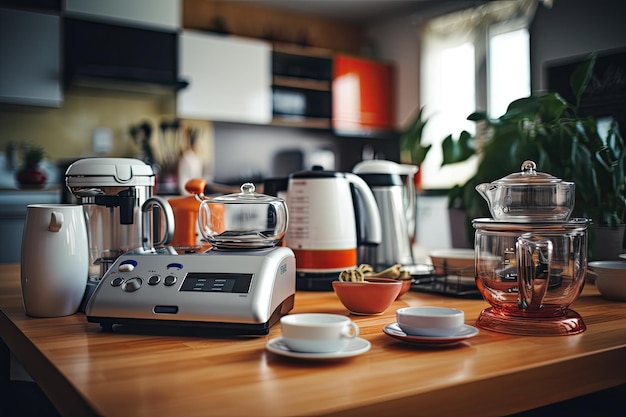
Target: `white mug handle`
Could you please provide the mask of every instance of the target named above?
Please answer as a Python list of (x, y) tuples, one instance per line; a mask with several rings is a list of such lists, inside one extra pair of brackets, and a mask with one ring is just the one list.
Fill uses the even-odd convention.
[(54, 232), (59, 232), (62, 226), (64, 219), (63, 214), (60, 212), (52, 211), (51, 214), (50, 222), (48, 228), (49, 231)]
[(344, 328), (342, 332), (342, 336), (350, 339), (355, 338), (359, 336), (359, 328), (357, 324), (352, 321), (350, 321)]

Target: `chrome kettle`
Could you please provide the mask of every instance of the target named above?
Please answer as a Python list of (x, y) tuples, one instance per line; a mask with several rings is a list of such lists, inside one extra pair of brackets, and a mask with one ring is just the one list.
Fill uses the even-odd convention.
[(352, 172), (363, 178), (372, 191), (379, 209), (381, 218), (382, 234), (381, 244), (377, 246), (360, 246), (359, 255), (363, 262), (372, 265), (377, 269), (383, 269), (396, 264), (409, 265), (414, 264), (411, 242), (415, 234), (416, 208), (416, 193), (414, 183), (414, 177), (419, 167), (412, 165), (400, 164), (385, 160), (366, 160), (355, 165)]

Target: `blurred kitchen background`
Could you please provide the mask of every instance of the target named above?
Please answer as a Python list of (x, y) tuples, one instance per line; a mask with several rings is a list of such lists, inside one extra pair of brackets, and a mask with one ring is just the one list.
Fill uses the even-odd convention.
[[(0, 0), (0, 232), (3, 238), (0, 262), (17, 262), (26, 204), (67, 201), (62, 175), (69, 164), (80, 158), (95, 156), (140, 158), (152, 164), (158, 172), (158, 195), (179, 195), (184, 175), (201, 176), (211, 183), (233, 185), (277, 177), (318, 164), (329, 170), (350, 171), (360, 160), (377, 158), (400, 161), (399, 135), (420, 107), (436, 107), (424, 99), (427, 87), (421, 79), (428, 63), (423, 62), (422, 38), (431, 19), (468, 10), (474, 18), (490, 4), (513, 4), (532, 10), (523, 25), (528, 37), (529, 92), (546, 89), (546, 63), (592, 52), (626, 47), (623, 2), (610, 0), (478, 1), (383, 0), (297, 1), (266, 0), (246, 1), (180, 0)], [(448, 221), (446, 190), (467, 175), (439, 169), (435, 151), (431, 161), (424, 164), (418, 207), (418, 240), (428, 235), (432, 247), (452, 246)], [(29, 151), (46, 177), (40, 187), (20, 186), (15, 177), (28, 158)], [(457, 124), (445, 119), (446, 134), (458, 135), (469, 112), (486, 104), (485, 94), (479, 94)], [(193, 158), (196, 171), (179, 174), (177, 164), (181, 158)], [(450, 95), (447, 103), (458, 101)]]

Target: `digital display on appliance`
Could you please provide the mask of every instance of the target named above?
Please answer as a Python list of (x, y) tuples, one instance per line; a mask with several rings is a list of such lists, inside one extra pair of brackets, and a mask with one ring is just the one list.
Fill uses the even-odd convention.
[(231, 273), (188, 273), (185, 278), (179, 291), (198, 292), (214, 292), (229, 293), (248, 293), (250, 289), (252, 274)]

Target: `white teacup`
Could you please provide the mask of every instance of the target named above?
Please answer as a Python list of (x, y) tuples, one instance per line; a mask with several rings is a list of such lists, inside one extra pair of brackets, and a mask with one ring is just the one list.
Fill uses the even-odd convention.
[(460, 309), (441, 307), (420, 306), (416, 307), (407, 307), (396, 310), (396, 317), (398, 325), (407, 335), (438, 337), (443, 337), (454, 336), (460, 332), (464, 324), (464, 312)]
[(58, 204), (37, 204), (27, 206), (21, 256), (21, 278), (23, 302), (26, 313), (31, 316), (42, 317), (56, 317), (74, 314), (78, 309), (86, 289), (89, 263), (89, 254), (86, 224), (82, 205)]
[(320, 313), (304, 313), (287, 315), (281, 318), (282, 339), (285, 345), (291, 350), (299, 352), (320, 353), (327, 353), (339, 351), (346, 346), (349, 340), (359, 335), (359, 326), (349, 318), (341, 315)]

